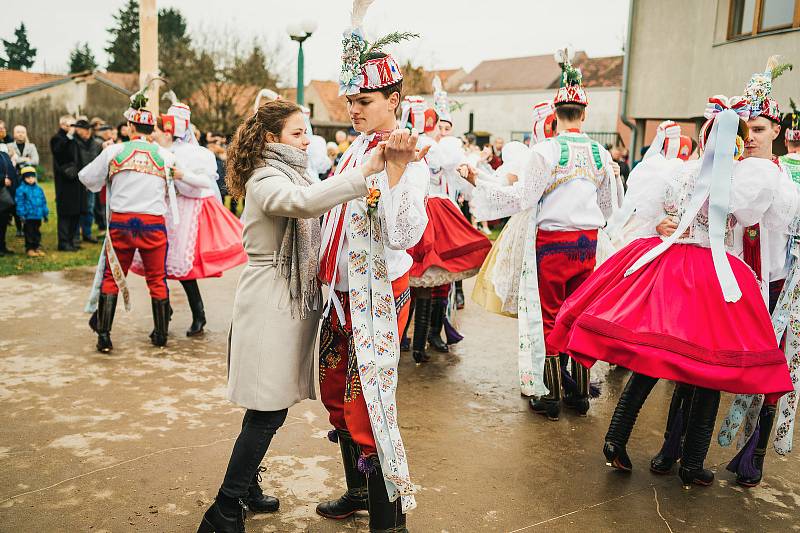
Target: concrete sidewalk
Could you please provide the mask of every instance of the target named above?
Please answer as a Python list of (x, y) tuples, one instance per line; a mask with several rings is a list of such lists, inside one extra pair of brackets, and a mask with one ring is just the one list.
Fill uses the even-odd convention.
[[(226, 333), (238, 271), (200, 283), (209, 318), (208, 334), (197, 340), (182, 336), (191, 319), (183, 292), (177, 282), (171, 287), (175, 315), (168, 349), (152, 348), (147, 336), (152, 326), (148, 296), (142, 279), (132, 274), (133, 311), (127, 314), (120, 303), (113, 331), (115, 350), (111, 356), (96, 353), (83, 306), (93, 272), (84, 269), (0, 279), (0, 532), (143, 532), (195, 532), (203, 511), (216, 495), (243, 412), (224, 399)], [(716, 466), (717, 480), (711, 488), (682, 489), (676, 475), (657, 477), (648, 472), (649, 457), (660, 447), (672, 384), (659, 383), (643, 410), (629, 447), (635, 470), (630, 476), (606, 468), (601, 450), (610, 415), (628, 373), (600, 368), (594, 375), (606, 379), (602, 396), (594, 401), (588, 419), (567, 415), (552, 423), (530, 412), (516, 385), (516, 321), (483, 312), (470, 302), (457, 319), (465, 340), (448, 356), (435, 354), (431, 363), (417, 367), (405, 352), (400, 367), (399, 411), (413, 479), (419, 485), (418, 506), (407, 519), (411, 532), (662, 531), (787, 531), (800, 529), (800, 451), (783, 459), (769, 451), (765, 481), (757, 489), (743, 490), (723, 468), (735, 451), (712, 444), (707, 464)], [(282, 499), (279, 513), (248, 518), (247, 531), (280, 532), (344, 532), (368, 530), (366, 517), (336, 523), (315, 516), (316, 502), (338, 496), (344, 490), (338, 447), (325, 438), (330, 425), (320, 403), (307, 401), (294, 407), (268, 453), (263, 487)], [(731, 397), (724, 394), (720, 412), (725, 413)]]

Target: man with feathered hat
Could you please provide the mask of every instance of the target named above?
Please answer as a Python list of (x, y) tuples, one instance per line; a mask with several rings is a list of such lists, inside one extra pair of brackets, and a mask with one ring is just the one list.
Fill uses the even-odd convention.
[(779, 158), (781, 163), (788, 171), (795, 182), (800, 184), (800, 113), (794, 101), (790, 99), (790, 103), (792, 111), (790, 114), (790, 121), (785, 133), (785, 145), (787, 150), (787, 154)]

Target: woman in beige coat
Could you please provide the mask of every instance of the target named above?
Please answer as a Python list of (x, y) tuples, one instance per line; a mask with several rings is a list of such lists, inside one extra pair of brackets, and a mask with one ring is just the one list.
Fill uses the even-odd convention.
[(416, 143), (416, 134), (398, 130), (389, 136), (365, 165), (321, 183), (306, 173), (308, 139), (305, 121), (300, 109), (291, 102), (278, 100), (264, 104), (238, 128), (229, 151), (226, 180), (229, 191), (234, 198), (245, 198), (243, 243), (249, 259), (237, 286), (228, 350), (228, 399), (247, 409), (240, 434), (234, 446), (225, 477), (214, 504), (205, 513), (198, 533), (243, 531), (243, 507), (258, 512), (274, 512), (280, 506), (276, 497), (264, 496), (258, 483), (260, 466), (273, 436), (285, 420), (288, 408), (302, 400), (315, 397), (314, 380), (314, 349), (320, 317), (321, 292), (317, 277), (321, 235), (318, 217), (336, 205), (368, 194), (366, 177), (384, 170), (386, 158), (408, 161)]

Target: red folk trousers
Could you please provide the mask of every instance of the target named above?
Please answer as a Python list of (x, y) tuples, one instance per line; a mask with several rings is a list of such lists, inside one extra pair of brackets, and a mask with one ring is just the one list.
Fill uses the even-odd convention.
[[(164, 216), (132, 213), (112, 213), (109, 225), (109, 230), (112, 244), (123, 272), (126, 276), (134, 257), (134, 253), (138, 250), (144, 266), (146, 281), (152, 299), (162, 300), (168, 298), (165, 265), (167, 253), (167, 235)], [(117, 294), (119, 290), (113, 277), (107, 261), (101, 290), (102, 294)]]
[[(335, 297), (339, 298), (344, 310), (345, 324), (341, 324), (334, 309), (323, 321), (321, 331), (319, 369), (320, 388), (322, 401), (329, 413), (329, 421), (336, 429), (349, 431), (354, 441), (361, 447), (363, 455), (373, 455), (377, 453), (366, 404), (363, 396), (354, 346), (348, 293), (336, 291)], [(398, 332), (402, 332), (408, 320), (409, 310), (409, 275), (406, 274), (392, 283), (397, 310)]]

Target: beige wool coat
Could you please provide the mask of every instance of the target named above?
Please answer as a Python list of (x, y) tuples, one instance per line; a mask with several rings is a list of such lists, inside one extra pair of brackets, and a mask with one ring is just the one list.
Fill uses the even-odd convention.
[(244, 224), (243, 241), (249, 260), (242, 273), (236, 291), (229, 341), (227, 399), (243, 407), (261, 411), (272, 411), (287, 408), (305, 399), (316, 397), (314, 383), (314, 355), (321, 311), (311, 312), (307, 319), (291, 318), (289, 284), (286, 278), (277, 274), (276, 258), (289, 218), (317, 218), (334, 206), (368, 194), (366, 182), (359, 169), (354, 169), (327, 180), (305, 187), (295, 185), (284, 173), (271, 167), (256, 169), (246, 186), (246, 203), (242, 218)]

